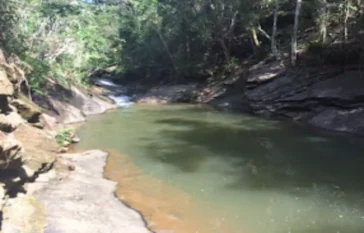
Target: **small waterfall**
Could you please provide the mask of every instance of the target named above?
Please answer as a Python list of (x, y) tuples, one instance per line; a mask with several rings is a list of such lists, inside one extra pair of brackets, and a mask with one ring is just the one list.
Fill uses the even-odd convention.
[(109, 95), (108, 97), (113, 100), (114, 100), (117, 106), (125, 108), (128, 107), (129, 107), (134, 103), (129, 99), (132, 99), (128, 96), (122, 95), (117, 96), (115, 95)]
[(122, 93), (125, 93), (125, 88), (122, 86), (113, 82), (112, 80), (103, 78), (101, 78), (96, 80), (95, 79), (95, 84), (101, 86), (110, 90), (115, 93), (107, 95), (109, 98), (115, 101), (116, 105), (123, 108), (129, 107), (134, 103), (131, 101), (131, 97), (128, 96)]

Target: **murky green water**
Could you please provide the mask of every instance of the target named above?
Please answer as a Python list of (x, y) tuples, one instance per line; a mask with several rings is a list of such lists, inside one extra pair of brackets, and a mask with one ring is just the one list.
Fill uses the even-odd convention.
[(363, 139), (331, 135), (327, 133), (319, 133), (277, 122), (267, 121), (248, 116), (220, 113), (197, 107), (178, 105), (176, 106), (138, 106), (94, 117), (80, 131), (81, 143), (77, 147), (86, 149), (95, 148), (105, 149), (114, 148), (127, 155), (147, 174), (186, 192), (195, 199), (206, 203), (219, 212), (229, 213), (222, 216), (216, 215), (208, 224), (214, 224), (216, 228), (227, 219), (238, 224), (235, 232), (264, 233), (364, 233), (364, 143)]

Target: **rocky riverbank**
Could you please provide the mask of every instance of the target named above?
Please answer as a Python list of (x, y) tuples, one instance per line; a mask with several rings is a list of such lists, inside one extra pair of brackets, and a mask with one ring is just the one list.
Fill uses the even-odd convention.
[(144, 233), (148, 232), (140, 215), (117, 200), (114, 194), (115, 184), (103, 178), (103, 167), (105, 166), (107, 154), (100, 151), (92, 151), (79, 154), (63, 155), (59, 154), (60, 146), (56, 142), (58, 130), (63, 129), (65, 125), (85, 121), (88, 115), (99, 114), (116, 107), (111, 100), (101, 95), (99, 90), (83, 88), (74, 84), (64, 85), (49, 79), (47, 90), (44, 94), (35, 94), (31, 95), (24, 74), (17, 64), (13, 63), (0, 52), (0, 178), (0, 232), (9, 233), (78, 232), (117, 232)]
[[(40, 202), (44, 206), (47, 218), (47, 223), (44, 232), (73, 233), (95, 233), (99, 232), (118, 233), (122, 232), (139, 233), (151, 233), (146, 228), (142, 218), (138, 213), (121, 203), (114, 194), (116, 183), (103, 178), (104, 168), (106, 164), (107, 152), (97, 151), (90, 151), (79, 154), (73, 154), (63, 155), (62, 159), (73, 165), (75, 170), (62, 172), (58, 168), (58, 175), (44, 189), (35, 193), (35, 196)], [(38, 182), (45, 180), (50, 175), (45, 175), (39, 177)]]
[(336, 67), (332, 66), (287, 68), (284, 64), (276, 62), (270, 63), (263, 62), (249, 68), (243, 72), (237, 73), (222, 81), (217, 81), (206, 84), (197, 84), (164, 86), (153, 88), (135, 100), (140, 103), (148, 103), (191, 102), (211, 105), (220, 110), (255, 114), (259, 116), (289, 119), (326, 130), (364, 135), (364, 97), (363, 93), (364, 87), (364, 78), (359, 66), (347, 67)]

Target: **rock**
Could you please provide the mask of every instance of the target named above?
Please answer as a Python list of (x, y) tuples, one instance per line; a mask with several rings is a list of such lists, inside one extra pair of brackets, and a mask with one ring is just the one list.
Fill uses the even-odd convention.
[(58, 100), (51, 97), (49, 97), (49, 101), (52, 105), (55, 110), (56, 108), (57, 114), (50, 112), (51, 116), (53, 116), (60, 122), (64, 124), (68, 124), (77, 123), (81, 122), (86, 121), (85, 115), (83, 114), (81, 110), (66, 102), (63, 102)]
[(286, 71), (284, 64), (280, 63), (282, 62), (275, 62), (264, 64), (259, 64), (259, 63), (253, 66), (249, 69), (249, 74), (247, 78), (247, 82), (252, 83), (263, 83), (276, 78), (284, 74)]
[(141, 98), (136, 102), (139, 104), (146, 104), (155, 105), (162, 104), (166, 104), (170, 102), (170, 100), (165, 99), (162, 97), (158, 97), (154, 96), (150, 97), (145, 96)]
[(63, 158), (72, 160), (76, 167), (76, 170), (72, 171), (60, 181), (51, 183), (49, 187), (41, 192), (36, 192), (36, 196), (48, 211), (47, 222), (45, 232), (70, 233), (96, 233), (100, 232), (115, 233), (125, 232), (132, 233), (151, 233), (146, 227), (140, 215), (135, 211), (131, 209), (118, 200), (114, 194), (116, 183), (103, 178), (103, 172), (107, 157), (107, 153), (100, 151), (90, 151), (80, 154), (76, 154), (62, 155)]
[(316, 71), (303, 75), (296, 74), (295, 76), (281, 75), (267, 82), (252, 86), (248, 86), (245, 92), (253, 112), (259, 114), (266, 116), (282, 116), (291, 118), (311, 125), (317, 127), (329, 130), (354, 133), (364, 135), (364, 91), (364, 78), (361, 77), (361, 72), (357, 70), (343, 72), (339, 73), (334, 70), (323, 75)]
[(156, 104), (179, 103), (188, 103), (194, 100), (196, 96), (197, 89), (197, 85), (193, 84), (188, 84), (190, 85), (181, 85), (165, 86), (151, 89), (144, 95), (140, 97), (136, 100), (136, 103), (143, 104)]
[(8, 96), (12, 96), (14, 94), (14, 90), (13, 85), (8, 79), (6, 71), (0, 66), (0, 113), (5, 113), (9, 110), (8, 105)]
[(0, 132), (0, 169), (8, 169), (13, 168), (13, 166), (18, 164), (24, 161), (23, 156), (24, 151), (23, 150), (22, 144), (18, 141), (11, 135), (5, 135), (4, 133)]
[(71, 142), (74, 143), (79, 143), (81, 140), (79, 137), (75, 136), (73, 136)]
[(3, 212), (4, 218), (2, 226), (2, 231), (8, 233), (43, 233), (46, 223), (46, 210), (39, 201), (30, 195), (19, 194), (16, 198), (9, 200), (7, 206), (5, 207)]
[(28, 183), (25, 184), (24, 187), (28, 195), (33, 195), (37, 192), (39, 192), (48, 187), (48, 186), (50, 182), (54, 182), (57, 178), (58, 180), (59, 172), (57, 169), (52, 169), (47, 172), (39, 174), (38, 174), (34, 182)]
[(24, 98), (20, 99), (15, 99), (11, 101), (11, 104), (16, 107), (20, 115), (29, 122), (31, 123), (35, 123), (39, 122), (39, 116), (41, 115), (41, 111), (40, 108), (29, 100), (27, 100)]
[(6, 115), (4, 114), (0, 114), (0, 130), (4, 132), (8, 132), (8, 133), (13, 131), (21, 124), (25, 122), (23, 118), (16, 112), (12, 112)]
[(43, 122), (38, 122), (34, 123), (29, 123), (34, 127), (35, 127), (39, 129), (44, 129), (45, 125)]
[(22, 178), (30, 179), (34, 177), (35, 177), (35, 176), (38, 171), (36, 170), (34, 170), (30, 167), (26, 165), (24, 165), (23, 167), (22, 165), (22, 169), (24, 172), (24, 177)]
[(21, 124), (13, 133), (16, 138), (23, 146), (26, 150), (22, 156), (23, 160), (23, 164), (34, 171), (38, 173), (46, 171), (50, 169), (53, 165), (56, 160), (57, 149), (58, 147), (55, 141), (53, 136), (48, 134), (44, 131), (27, 124)]
[(4, 114), (8, 112), (9, 111), (8, 98), (6, 95), (0, 95), (0, 113), (4, 113)]
[(247, 100), (243, 92), (235, 94), (233, 94), (229, 95), (225, 97), (214, 98), (213, 100), (209, 102), (214, 108), (218, 110), (229, 111), (244, 113), (250, 113), (251, 109)]
[(86, 90), (81, 87), (71, 86), (71, 90), (73, 94), (71, 99), (70, 100), (71, 104), (81, 110), (86, 116), (91, 115), (104, 113), (106, 111), (115, 107), (114, 105), (102, 100), (93, 94), (92, 93), (88, 94), (87, 95), (87, 90)]
[(44, 124), (44, 128), (48, 130), (53, 131), (57, 129), (57, 123), (58, 123), (56, 118), (48, 115), (48, 114), (43, 113), (40, 117), (40, 121)]
[(0, 95), (7, 96), (12, 96), (14, 94), (14, 90), (13, 85), (9, 80), (6, 72), (5, 69), (3, 69), (0, 65)]
[(95, 94), (87, 94), (87, 91), (80, 87), (71, 86), (69, 89), (57, 83), (53, 83), (48, 89), (49, 94), (45, 95), (35, 94), (33, 97), (34, 102), (44, 109), (47, 114), (48, 115), (55, 118), (59, 123), (69, 124), (82, 122), (86, 120), (85, 117), (89, 115), (102, 113), (111, 108), (115, 108), (115, 105), (101, 99)]
[(68, 147), (61, 147), (58, 149), (58, 153), (67, 153), (69, 149)]
[(6, 202), (6, 195), (7, 193), (3, 183), (0, 183), (0, 211), (2, 210)]

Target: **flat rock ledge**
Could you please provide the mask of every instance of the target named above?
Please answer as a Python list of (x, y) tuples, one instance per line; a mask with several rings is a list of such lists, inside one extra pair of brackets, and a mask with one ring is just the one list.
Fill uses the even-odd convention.
[(34, 195), (44, 206), (46, 213), (46, 222), (45, 233), (122, 233), (152, 233), (146, 227), (141, 215), (137, 212), (120, 202), (114, 194), (116, 183), (103, 178), (103, 172), (108, 154), (98, 150), (94, 150), (78, 154), (70, 154), (62, 155), (63, 159), (70, 161), (72, 168), (69, 174), (52, 182), (44, 188), (35, 192)]

